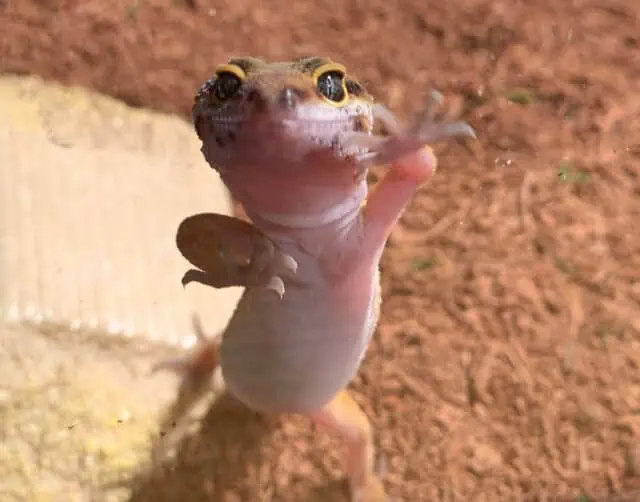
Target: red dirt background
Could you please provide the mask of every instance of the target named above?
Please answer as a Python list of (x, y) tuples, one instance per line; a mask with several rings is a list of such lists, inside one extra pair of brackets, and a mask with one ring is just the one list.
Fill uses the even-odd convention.
[[(102, 91), (133, 104), (188, 115), (194, 92), (218, 64), (233, 55), (253, 55), (277, 60), (318, 53), (344, 61), (381, 101), (405, 117), (420, 108), (432, 87), (445, 94), (447, 112), (471, 122), (480, 139), (468, 148), (455, 143), (441, 147), (439, 174), (420, 191), (392, 237), (383, 261), (384, 301), (381, 325), (365, 364), (352, 388), (376, 426), (377, 443), (389, 469), (386, 482), (392, 501), (638, 501), (640, 468), (640, 239), (637, 232), (640, 209), (640, 8), (636, 0), (511, 1), (457, 0), (449, 3), (423, 0), (259, 1), (251, 0), (0, 0), (0, 72), (29, 73)], [(178, 465), (159, 473), (133, 497), (138, 502), (156, 500), (279, 501), (345, 500), (339, 477), (339, 443), (311, 430), (304, 419), (271, 422), (225, 402), (210, 412), (200, 435), (185, 442)], [(207, 451), (207, 462), (192, 462), (194, 450)], [(176, 481), (190, 479), (189, 491)]]

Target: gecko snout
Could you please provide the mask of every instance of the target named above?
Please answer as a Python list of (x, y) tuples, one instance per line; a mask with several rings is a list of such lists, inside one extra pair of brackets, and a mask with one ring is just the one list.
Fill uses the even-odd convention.
[(303, 90), (299, 88), (293, 87), (285, 87), (280, 93), (278, 99), (279, 104), (282, 109), (286, 110), (290, 110), (294, 109), (297, 105), (304, 101), (308, 94)]
[(247, 88), (245, 92), (244, 100), (253, 113), (284, 112), (291, 111), (304, 102), (308, 97), (308, 92), (301, 88), (291, 85), (276, 89), (264, 89), (259, 86)]

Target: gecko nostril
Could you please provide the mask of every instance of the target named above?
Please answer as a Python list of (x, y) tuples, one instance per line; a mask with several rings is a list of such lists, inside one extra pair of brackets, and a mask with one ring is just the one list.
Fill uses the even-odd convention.
[(300, 103), (306, 96), (305, 91), (301, 89), (293, 87), (285, 87), (281, 92), (279, 96), (279, 102), (280, 106), (284, 109), (292, 109)]
[(257, 101), (260, 97), (258, 91), (254, 89), (251, 90), (247, 92), (246, 98), (247, 102), (252, 102)]
[(248, 89), (245, 96), (245, 102), (251, 106), (255, 110), (261, 110), (265, 108), (266, 104), (266, 99), (264, 95), (260, 90), (256, 89)]
[(216, 135), (215, 137), (215, 141), (218, 146), (218, 147), (223, 148), (225, 144), (224, 145), (224, 141), (220, 135)]
[(264, 102), (264, 98), (260, 91), (256, 89), (249, 89), (246, 95), (246, 100), (248, 103), (259, 104)]
[(236, 138), (236, 136), (235, 132), (231, 131), (228, 131), (227, 135), (227, 139), (232, 142), (235, 142)]

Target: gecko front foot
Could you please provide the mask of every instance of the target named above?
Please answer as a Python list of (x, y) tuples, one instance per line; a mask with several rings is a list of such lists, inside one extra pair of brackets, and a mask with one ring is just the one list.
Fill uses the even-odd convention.
[(281, 275), (295, 275), (298, 263), (289, 255), (276, 248), (272, 241), (250, 224), (234, 217), (212, 213), (201, 213), (186, 218), (179, 226), (176, 238), (177, 246), (181, 253), (195, 268), (186, 272), (182, 280), (183, 286), (193, 281), (216, 288), (236, 286), (267, 289), (273, 291), (280, 297), (284, 296), (285, 288)]
[[(416, 121), (408, 127), (403, 126), (393, 113), (383, 105), (375, 104), (372, 110), (374, 118), (385, 126), (388, 134), (383, 136), (357, 132), (344, 133), (343, 145), (349, 148), (356, 147), (365, 148), (369, 153), (361, 158), (362, 170), (373, 163), (381, 165), (397, 164), (400, 159), (417, 152), (434, 143), (448, 140), (454, 137), (464, 137), (477, 138), (474, 129), (464, 121), (447, 122), (437, 122), (434, 116), (434, 105), (440, 104), (440, 98), (433, 95), (431, 100), (422, 111)], [(424, 163), (430, 165), (435, 169), (434, 159)], [(426, 174), (420, 170), (419, 176)]]
[(454, 137), (476, 137), (474, 129), (464, 121), (449, 122), (437, 122), (434, 115), (434, 106), (440, 104), (440, 98), (432, 97), (413, 124), (408, 127), (403, 127), (392, 112), (387, 108), (379, 104), (375, 106), (373, 112), (375, 117), (385, 125), (390, 134), (377, 148), (375, 162), (382, 164), (393, 163), (406, 156), (434, 143), (448, 140)]

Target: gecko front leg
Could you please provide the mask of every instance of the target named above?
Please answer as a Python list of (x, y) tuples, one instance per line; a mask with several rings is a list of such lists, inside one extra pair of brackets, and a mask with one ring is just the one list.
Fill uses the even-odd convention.
[(363, 218), (363, 240), (361, 244), (360, 255), (375, 255), (384, 245), (398, 219), (418, 188), (435, 173), (437, 166), (437, 159), (429, 145), (456, 137), (476, 138), (474, 129), (463, 121), (444, 123), (436, 122), (433, 117), (433, 103), (429, 102), (413, 125), (405, 127), (397, 120), (393, 113), (382, 105), (375, 105), (374, 116), (384, 124), (390, 133), (387, 137), (368, 135), (358, 132), (350, 133), (345, 139), (345, 144), (367, 146), (372, 153), (370, 157), (362, 162), (385, 164), (391, 166), (380, 182), (374, 187), (367, 199), (367, 203), (362, 212)]
[[(195, 282), (217, 288), (236, 286), (254, 288), (263, 288), (273, 291), (281, 298), (285, 292), (284, 283), (279, 274), (283, 273), (291, 275), (297, 271), (297, 262), (290, 256), (277, 249), (272, 242), (252, 225), (236, 218), (214, 213), (201, 213), (185, 218), (178, 228), (176, 239), (177, 246), (183, 256), (196, 268), (188, 270), (182, 278), (182, 285)], [(218, 342), (207, 338), (198, 319), (194, 316), (194, 330), (197, 340), (196, 346), (190, 354), (160, 361), (152, 367), (152, 372), (163, 370), (170, 370), (179, 374), (182, 378), (183, 387), (179, 395), (188, 396), (190, 403), (194, 395), (200, 395), (219, 363)]]
[(214, 213), (201, 213), (189, 217), (182, 221), (178, 229), (176, 239), (177, 246), (181, 253), (195, 268), (186, 272), (182, 279), (183, 286), (193, 281), (216, 288), (236, 286), (256, 288), (265, 288), (273, 291), (281, 298), (284, 294), (284, 282), (280, 276), (284, 274), (289, 275), (296, 274), (297, 262), (290, 256), (277, 249), (269, 239), (252, 225), (237, 218)]

